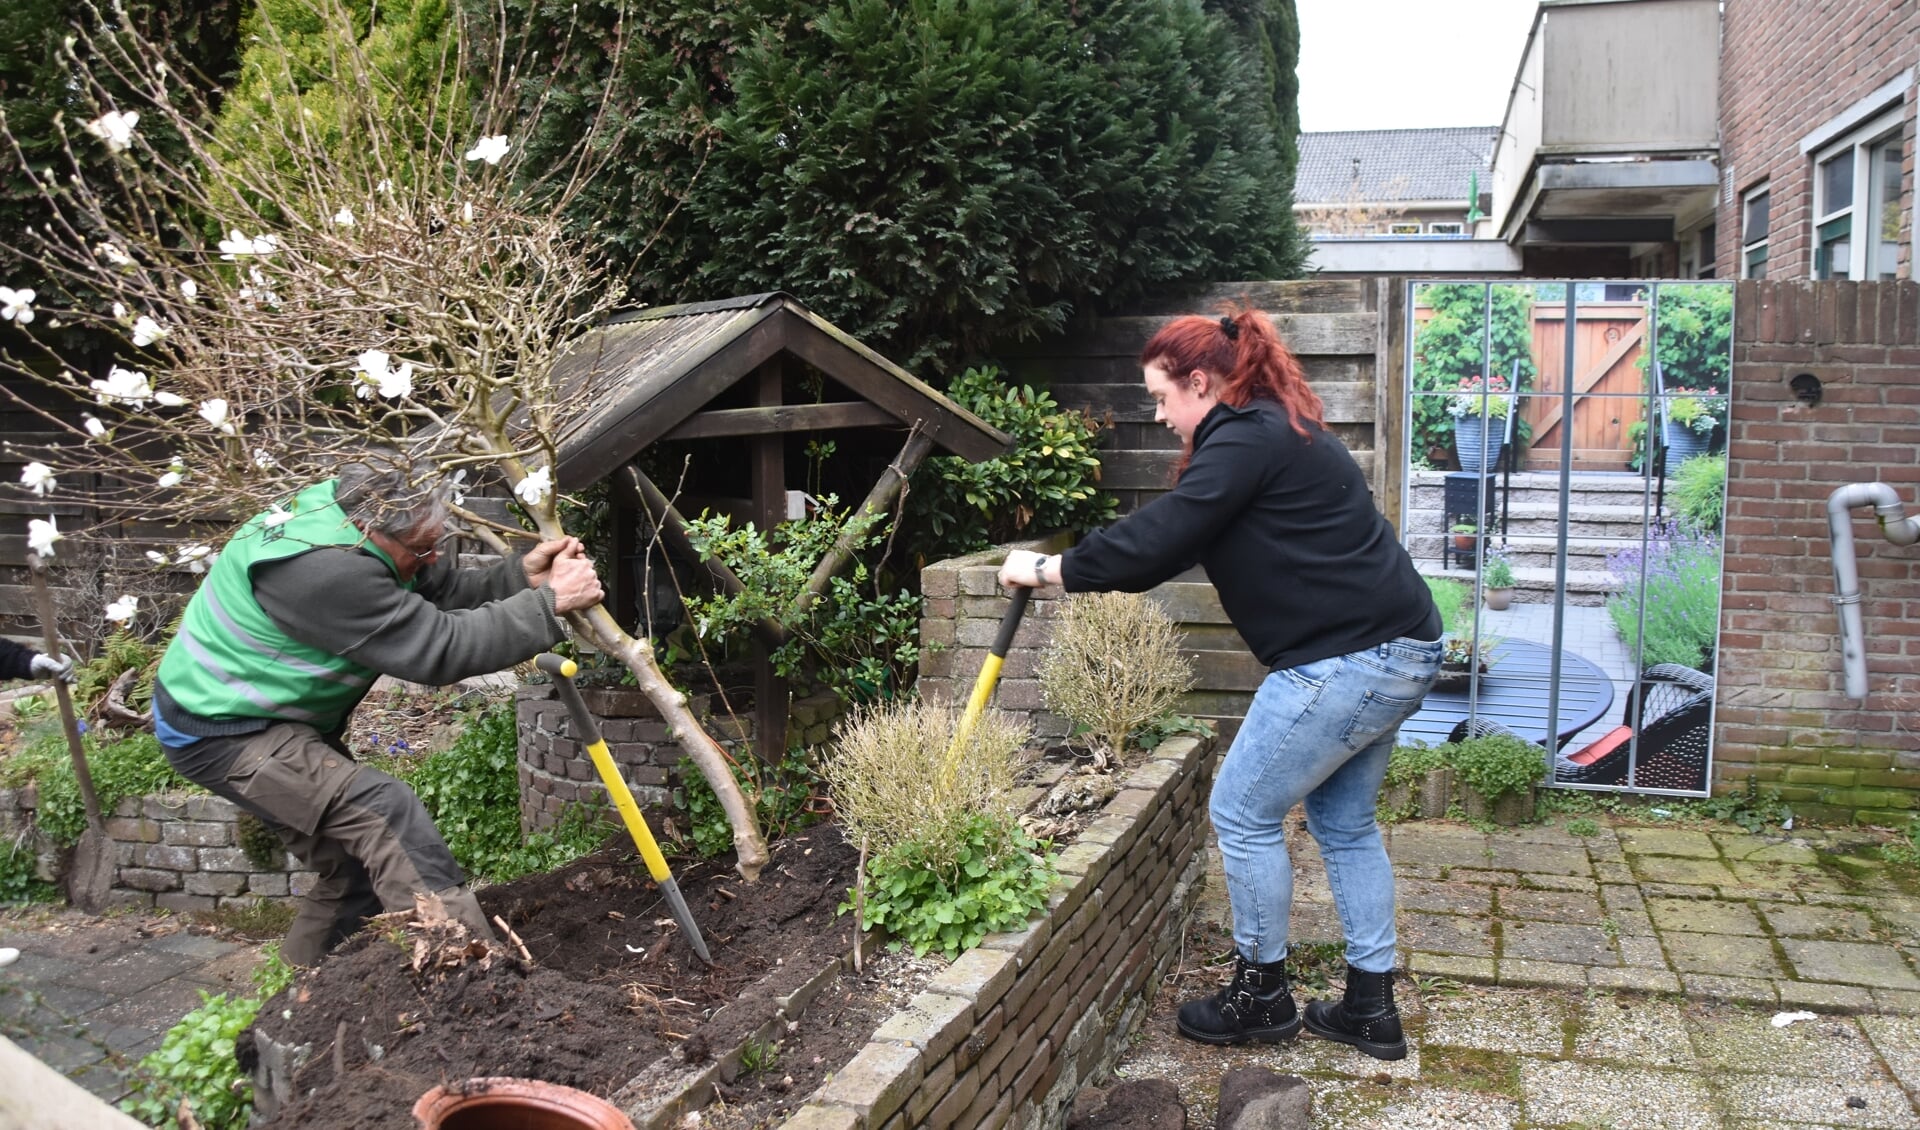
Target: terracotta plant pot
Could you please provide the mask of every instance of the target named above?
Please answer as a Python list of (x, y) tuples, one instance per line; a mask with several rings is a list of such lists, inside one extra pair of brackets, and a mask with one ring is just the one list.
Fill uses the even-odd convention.
[(585, 1092), (539, 1080), (485, 1076), (431, 1089), (417, 1101), (412, 1111), (420, 1130), (636, 1130), (632, 1122), (614, 1106)]

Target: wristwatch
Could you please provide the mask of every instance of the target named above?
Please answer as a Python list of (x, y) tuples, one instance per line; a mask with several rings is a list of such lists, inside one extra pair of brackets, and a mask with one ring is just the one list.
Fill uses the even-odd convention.
[(1036, 586), (1044, 586), (1046, 583), (1044, 575), (1044, 569), (1050, 557), (1043, 554), (1037, 556), (1034, 563), (1034, 570), (1036, 582)]

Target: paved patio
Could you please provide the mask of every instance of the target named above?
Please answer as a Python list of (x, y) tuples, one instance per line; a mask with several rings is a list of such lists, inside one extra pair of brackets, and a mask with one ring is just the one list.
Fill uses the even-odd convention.
[[(1881, 862), (1869, 833), (1817, 830), (1789, 835), (1597, 823), (1594, 835), (1572, 835), (1563, 816), (1550, 826), (1484, 832), (1450, 822), (1409, 822), (1388, 830), (1397, 883), (1402, 961), (1411, 973), (1397, 988), (1413, 1048), (1407, 1060), (1383, 1064), (1336, 1044), (1306, 1038), (1290, 1046), (1203, 1050), (1170, 1034), (1177, 992), (1162, 993), (1141, 1043), (1121, 1062), (1124, 1077), (1168, 1076), (1180, 1083), (1193, 1125), (1207, 1126), (1220, 1073), (1252, 1064), (1306, 1077), (1314, 1093), (1314, 1130), (1354, 1127), (1621, 1128), (1668, 1127), (1781, 1130), (1791, 1127), (1920, 1127), (1920, 971), (1920, 870)], [(1297, 876), (1293, 937), (1300, 944), (1335, 942), (1340, 929), (1312, 840), (1290, 826)], [(1197, 912), (1203, 920), (1226, 923), (1229, 913), (1216, 872)], [(1775, 1027), (1776, 1014), (1802, 1011), (1815, 1017)]]

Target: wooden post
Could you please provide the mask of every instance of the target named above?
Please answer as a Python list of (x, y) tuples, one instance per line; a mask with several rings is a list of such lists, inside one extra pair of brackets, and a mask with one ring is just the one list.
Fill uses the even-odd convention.
[[(904, 446), (860, 505), (851, 512), (850, 518), (886, 512), (912, 473), (931, 451), (933, 439), (917, 425), (911, 430)], [(810, 576), (805, 591), (796, 599), (794, 611), (796, 615), (804, 613), (825, 591), (832, 578), (845, 568), (854, 551), (854, 539), (849, 529), (844, 531)]]
[[(765, 640), (755, 637), (755, 684), (756, 752), (763, 765), (776, 765), (785, 754), (789, 690), (788, 681), (775, 673), (770, 648)], [(786, 516), (785, 435), (777, 432), (749, 438), (752, 464), (753, 498), (760, 530), (769, 534)], [(782, 404), (783, 360), (778, 355), (759, 365), (754, 374), (757, 408), (776, 408)]]

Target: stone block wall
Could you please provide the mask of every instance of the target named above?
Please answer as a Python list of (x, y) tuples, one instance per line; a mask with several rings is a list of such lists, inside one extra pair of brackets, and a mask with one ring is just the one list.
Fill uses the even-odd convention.
[(1129, 775), (1101, 815), (1057, 860), (1061, 874), (1044, 916), (1017, 933), (992, 935), (978, 948), (964, 954), (875, 1032), (869, 1043), (785, 1124), (786, 1130), (886, 1130), (1019, 1127), (1059, 1130), (1080, 1087), (1106, 1076), (1145, 1015), (1160, 979), (1178, 957), (1180, 937), (1204, 873), (1213, 743), (1184, 738), (1168, 741)]
[[(607, 804), (605, 791), (565, 708), (549, 684), (526, 684), (515, 692), (522, 827), (528, 831), (551, 828), (571, 804)], [(620, 767), (637, 803), (644, 808), (663, 808), (669, 803), (675, 772), (684, 753), (656, 709), (640, 690), (632, 687), (586, 688), (580, 691), (589, 711), (594, 714), (615, 764)], [(816, 745), (826, 741), (841, 710), (837, 697), (827, 692), (793, 700), (790, 706), (787, 742)], [(710, 696), (689, 696), (689, 708), (716, 741), (735, 756), (745, 755), (754, 741), (753, 714), (716, 715)]]
[[(121, 799), (105, 819), (105, 829), (115, 867), (109, 904), (181, 911), (206, 911), (259, 898), (281, 899), (305, 894), (316, 878), (276, 844), (269, 865), (256, 864), (241, 845), (237, 808), (225, 799), (203, 794), (169, 793)], [(65, 855), (33, 824), (38, 805), (36, 788), (0, 790), (0, 836), (27, 835), (40, 859), (40, 878), (54, 880), (60, 877)]]

